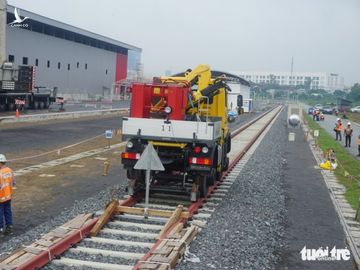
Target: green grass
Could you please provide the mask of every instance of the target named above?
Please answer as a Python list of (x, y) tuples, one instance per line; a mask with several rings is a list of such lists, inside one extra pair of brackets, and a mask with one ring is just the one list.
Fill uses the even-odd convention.
[(351, 122), (352, 121), (358, 123), (360, 123), (360, 113), (353, 113), (349, 112), (348, 111), (347, 116)]
[[(335, 149), (335, 154), (339, 164), (342, 164), (335, 169), (335, 174), (339, 182), (345, 186), (346, 190), (345, 197), (354, 209), (357, 209), (359, 203), (360, 193), (360, 187), (358, 183), (360, 183), (360, 161), (355, 157), (348, 153), (341, 144), (334, 140), (334, 136), (332, 136), (326, 131), (317, 124), (310, 116), (306, 115), (310, 129), (313, 130), (319, 130), (319, 136), (317, 141), (320, 147), (324, 152), (331, 148)], [(349, 176), (345, 176), (345, 171), (355, 179), (350, 180)], [(354, 137), (354, 141), (358, 141), (356, 137)]]

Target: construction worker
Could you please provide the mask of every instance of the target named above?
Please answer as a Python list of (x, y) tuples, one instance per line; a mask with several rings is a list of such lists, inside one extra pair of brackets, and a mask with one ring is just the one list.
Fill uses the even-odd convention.
[(342, 134), (341, 134), (343, 129), (342, 122), (340, 118), (337, 118), (336, 126), (334, 130), (335, 130), (336, 134), (336, 140), (342, 141)]
[(360, 134), (358, 137), (358, 156), (360, 156)]
[(344, 130), (345, 142), (345, 147), (351, 147), (351, 138), (353, 131), (353, 129), (351, 127), (351, 123), (349, 122), (348, 121), (347, 126)]
[[(4, 235), (11, 234), (13, 222), (12, 219), (11, 200), (13, 192), (13, 188), (16, 182), (13, 171), (9, 167), (5, 166), (7, 161), (6, 158), (3, 154), (0, 154), (0, 237)], [(4, 219), (5, 221), (5, 229), (4, 226)]]

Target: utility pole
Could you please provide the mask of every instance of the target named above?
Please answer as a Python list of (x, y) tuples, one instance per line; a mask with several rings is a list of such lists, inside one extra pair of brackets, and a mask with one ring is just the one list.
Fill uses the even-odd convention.
[(7, 12), (7, 1), (5, 0), (0, 0), (0, 68), (2, 65), (6, 60), (6, 32)]
[(293, 55), (291, 59), (291, 63), (290, 78), (289, 82), (290, 86), (288, 91), (288, 95), (287, 98), (289, 102), (290, 100), (290, 93), (291, 85), (293, 74)]

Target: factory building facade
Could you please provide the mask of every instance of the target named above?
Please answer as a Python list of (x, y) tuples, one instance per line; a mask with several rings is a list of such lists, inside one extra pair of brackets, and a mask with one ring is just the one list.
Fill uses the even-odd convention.
[[(98, 95), (108, 95), (112, 90), (114, 82), (126, 79), (128, 73), (137, 72), (141, 59), (141, 48), (137, 47), (53, 20), (24, 10), (20, 10), (8, 5), (7, 10), (6, 51), (7, 61), (20, 65), (30, 65), (35, 66), (35, 85), (50, 88), (57, 87), (60, 94), (77, 94), (93, 96)], [(20, 13), (20, 18), (29, 17), (19, 25), (12, 23), (15, 19), (14, 13)]]
[(344, 90), (344, 79), (339, 74), (322, 72), (283, 72), (261, 71), (240, 71), (234, 73), (247, 80), (259, 84), (276, 84), (284, 86), (303, 86), (309, 83), (309, 88), (313, 90), (318, 89), (323, 89), (329, 92), (333, 92), (336, 90)]

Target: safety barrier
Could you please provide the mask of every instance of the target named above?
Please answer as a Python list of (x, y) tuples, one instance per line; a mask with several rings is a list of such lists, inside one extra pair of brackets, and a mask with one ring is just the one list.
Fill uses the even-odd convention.
[(83, 117), (100, 116), (104, 116), (119, 115), (124, 114), (129, 112), (129, 108), (124, 108), (120, 109), (116, 109), (96, 110), (86, 111), (68, 112), (50, 113), (42, 114), (22, 115), (18, 117), (12, 116), (8, 116), (0, 117), (0, 124), (16, 123), (29, 122), (36, 122), (52, 120), (69, 119), (75, 119)]

